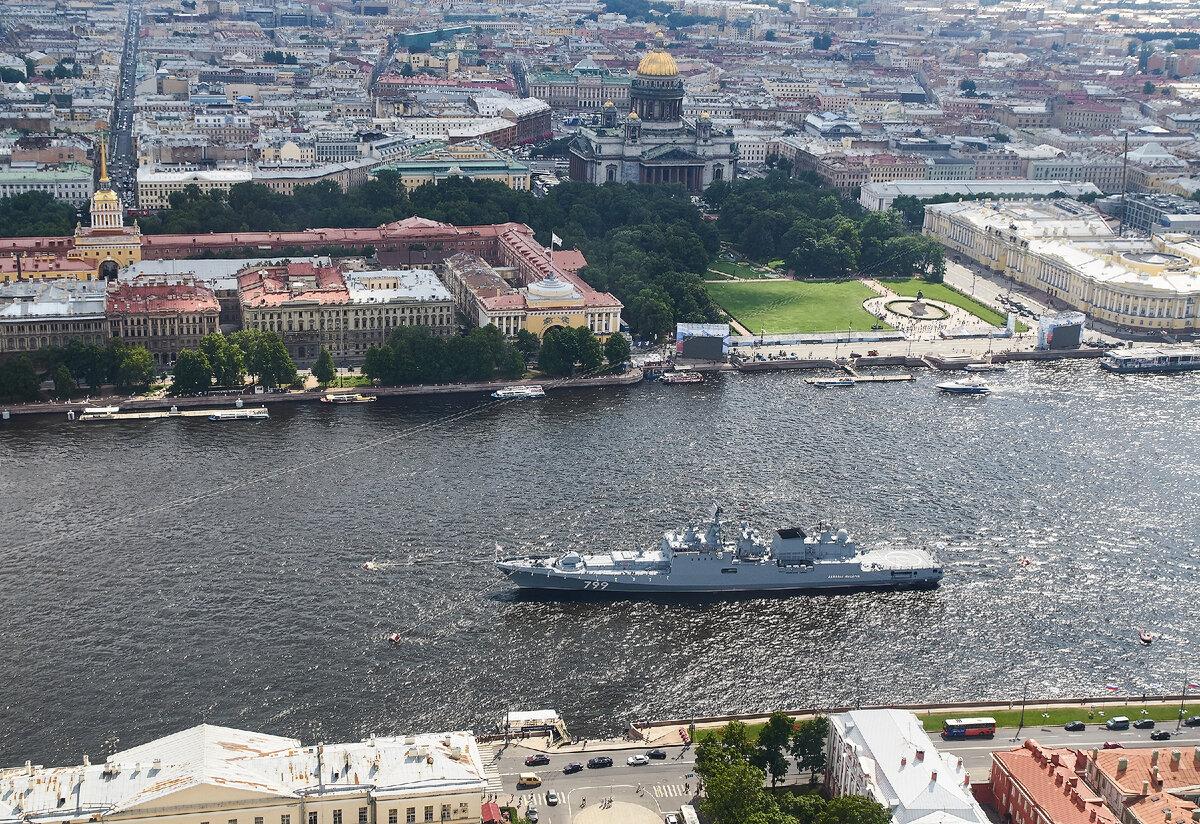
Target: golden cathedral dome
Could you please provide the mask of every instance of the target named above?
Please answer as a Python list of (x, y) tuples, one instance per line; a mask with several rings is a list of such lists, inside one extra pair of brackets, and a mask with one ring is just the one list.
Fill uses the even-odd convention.
[(678, 70), (674, 59), (664, 51), (654, 51), (643, 58), (637, 68), (637, 74), (646, 76), (669, 77), (678, 75)]

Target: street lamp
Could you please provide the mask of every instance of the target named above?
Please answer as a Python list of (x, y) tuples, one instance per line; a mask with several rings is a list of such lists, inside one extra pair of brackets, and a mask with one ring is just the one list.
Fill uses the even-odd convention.
[(1025, 710), (1027, 698), (1027, 682), (1023, 682), (1023, 689), (1021, 710), (1017, 732), (1013, 740), (1015, 741), (1019, 739), (1023, 727)]

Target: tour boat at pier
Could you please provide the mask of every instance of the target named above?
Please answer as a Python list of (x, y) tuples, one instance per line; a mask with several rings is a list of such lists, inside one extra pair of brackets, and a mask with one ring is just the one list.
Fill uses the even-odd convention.
[(660, 380), (665, 383), (672, 384), (697, 383), (703, 382), (704, 378), (700, 371), (678, 370), (662, 373)]
[(213, 421), (246, 420), (260, 420), (269, 418), (268, 410), (264, 407), (256, 408), (243, 408), (223, 410), (217, 410), (208, 415), (208, 420)]
[(935, 386), (939, 390), (951, 394), (985, 394), (991, 391), (990, 386), (984, 381), (978, 378), (971, 377), (940, 383)]
[(977, 373), (986, 372), (999, 372), (1008, 370), (1005, 364), (993, 362), (991, 354), (989, 354), (984, 361), (968, 363), (964, 367), (964, 371)]
[(543, 387), (539, 385), (521, 385), (519, 386), (508, 386), (491, 393), (491, 397), (498, 399), (515, 399), (540, 398), (545, 396), (545, 392)]
[(321, 398), (321, 402), (335, 404), (362, 403), (368, 403), (377, 401), (377, 397), (373, 395), (364, 395), (356, 393), (336, 393), (326, 395)]
[(808, 381), (811, 385), (822, 388), (845, 387), (851, 387), (855, 386), (856, 382), (853, 378), (815, 378)]
[(1120, 373), (1154, 373), (1188, 371), (1200, 369), (1200, 348), (1190, 347), (1173, 348), (1141, 347), (1131, 349), (1107, 351), (1100, 365), (1110, 371)]

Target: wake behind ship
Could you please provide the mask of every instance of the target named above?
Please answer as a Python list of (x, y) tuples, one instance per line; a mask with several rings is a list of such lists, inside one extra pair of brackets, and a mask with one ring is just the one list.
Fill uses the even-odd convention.
[(923, 549), (861, 551), (843, 528), (835, 533), (825, 527), (812, 536), (797, 528), (778, 529), (768, 541), (759, 531), (746, 525), (722, 520), (720, 507), (714, 507), (708, 523), (666, 533), (657, 549), (618, 550), (594, 555), (572, 551), (556, 556), (497, 557), (496, 566), (513, 584), (526, 589), (572, 591), (613, 594), (770, 592), (839, 589), (912, 589), (936, 586), (943, 576), (943, 568), (933, 554)]

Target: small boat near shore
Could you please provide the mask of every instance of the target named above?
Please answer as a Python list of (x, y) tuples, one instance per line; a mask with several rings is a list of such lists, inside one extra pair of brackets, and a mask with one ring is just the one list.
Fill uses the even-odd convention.
[(660, 378), (660, 382), (671, 384), (677, 384), (700, 383), (704, 381), (703, 373), (689, 370), (677, 370), (663, 373)]
[(936, 388), (942, 392), (950, 394), (962, 394), (977, 395), (990, 393), (991, 387), (984, 381), (976, 377), (970, 377), (936, 384)]
[(540, 385), (521, 385), (517, 386), (508, 386), (491, 393), (491, 397), (498, 399), (519, 399), (538, 398), (545, 397), (545, 389)]
[(213, 421), (248, 420), (261, 420), (269, 418), (268, 410), (264, 407), (259, 407), (255, 408), (240, 408), (221, 410), (217, 410), (208, 415), (208, 420)]
[(379, 400), (375, 395), (364, 395), (357, 393), (330, 393), (320, 398), (320, 402), (334, 404), (369, 403)]
[(852, 387), (856, 385), (856, 381), (852, 378), (814, 378), (808, 381), (811, 385), (822, 388)]
[(1007, 365), (1000, 363), (994, 363), (990, 355), (984, 361), (968, 363), (963, 367), (965, 371), (975, 373), (986, 373), (1007, 371)]

